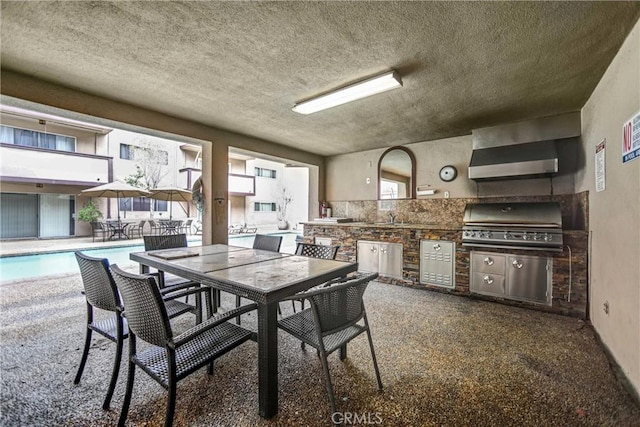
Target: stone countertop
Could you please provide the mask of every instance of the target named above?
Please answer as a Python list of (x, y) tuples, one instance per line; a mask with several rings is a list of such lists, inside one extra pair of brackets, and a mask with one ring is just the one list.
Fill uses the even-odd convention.
[(455, 230), (462, 230), (462, 224), (442, 223), (405, 223), (399, 222), (395, 223), (381, 222), (348, 222), (336, 223), (320, 221), (312, 221), (308, 222), (302, 222), (303, 225), (330, 227), (346, 227), (369, 228), (383, 228), (406, 229), (422, 229)]
[[(372, 222), (360, 221), (336, 223), (320, 221), (310, 221), (308, 222), (301, 222), (300, 224), (312, 226), (333, 227), (346, 227), (369, 228), (383, 228), (406, 229), (448, 230), (462, 230), (463, 224), (443, 223), (408, 223), (396, 222), (398, 223)], [(577, 230), (565, 229), (562, 233), (578, 236), (582, 236), (588, 233), (586, 230)]]

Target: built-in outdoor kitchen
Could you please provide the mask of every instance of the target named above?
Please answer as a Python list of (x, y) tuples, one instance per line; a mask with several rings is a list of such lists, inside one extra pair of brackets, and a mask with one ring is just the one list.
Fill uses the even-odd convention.
[[(560, 116), (482, 129), (473, 132), (473, 145), (468, 166), (445, 165), (437, 172), (441, 181), (467, 180), (477, 187), (477, 197), (450, 198), (447, 191), (439, 198), (438, 190), (416, 181), (416, 163), (425, 162), (406, 147), (392, 147), (381, 154), (378, 163), (378, 200), (331, 201), (332, 217), (320, 217), (303, 225), (305, 241), (341, 245), (336, 259), (357, 261), (361, 271), (378, 271), (382, 282), (397, 285), (417, 287), (583, 318), (587, 318), (588, 192), (554, 194), (554, 182), (570, 173), (571, 150), (566, 148), (580, 133), (580, 119), (575, 113)], [(504, 190), (485, 195), (480, 191), (486, 186), (497, 186), (502, 182)]]

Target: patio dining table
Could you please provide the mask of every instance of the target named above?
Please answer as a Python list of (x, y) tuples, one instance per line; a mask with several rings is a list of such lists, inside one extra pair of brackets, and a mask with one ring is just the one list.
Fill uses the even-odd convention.
[(357, 263), (304, 257), (281, 253), (219, 244), (205, 246), (134, 253), (130, 253), (130, 259), (139, 263), (143, 272), (152, 267), (257, 302), (258, 325), (257, 330), (259, 382), (259, 414), (264, 418), (272, 418), (278, 412), (278, 361), (277, 316), (278, 303), (281, 299), (338, 277), (344, 276), (357, 270)]
[(110, 234), (107, 240), (122, 239), (130, 239), (126, 231), (127, 225), (128, 227), (132, 222), (124, 222), (120, 220), (114, 221), (106, 221), (107, 228)]

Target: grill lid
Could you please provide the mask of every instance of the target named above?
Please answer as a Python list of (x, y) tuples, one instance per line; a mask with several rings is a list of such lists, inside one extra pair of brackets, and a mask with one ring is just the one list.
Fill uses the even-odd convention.
[(553, 228), (562, 228), (562, 218), (560, 206), (558, 202), (541, 202), (539, 203), (497, 203), (475, 204), (467, 204), (463, 220), (466, 225), (501, 226), (544, 227)]

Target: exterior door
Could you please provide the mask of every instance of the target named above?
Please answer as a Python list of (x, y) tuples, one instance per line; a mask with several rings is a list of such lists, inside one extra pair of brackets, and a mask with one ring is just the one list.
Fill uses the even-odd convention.
[(32, 194), (2, 193), (0, 200), (0, 238), (4, 239), (17, 238), (38, 238), (38, 194)]

